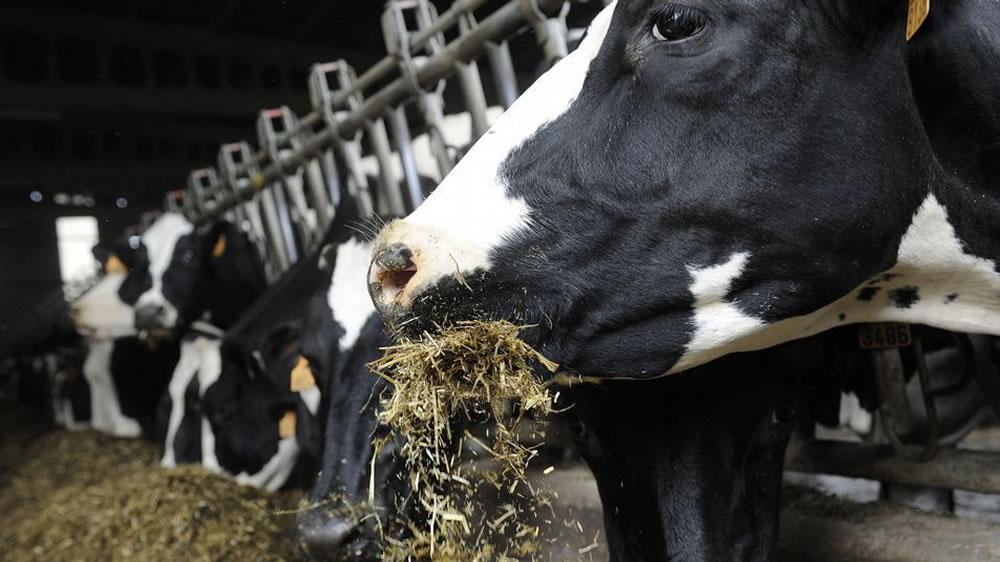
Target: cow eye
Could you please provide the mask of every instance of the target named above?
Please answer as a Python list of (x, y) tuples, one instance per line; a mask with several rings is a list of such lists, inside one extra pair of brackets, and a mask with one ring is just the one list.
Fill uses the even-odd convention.
[(692, 8), (670, 4), (665, 7), (657, 17), (652, 30), (653, 37), (660, 41), (679, 41), (696, 35), (704, 29), (706, 21), (702, 12)]

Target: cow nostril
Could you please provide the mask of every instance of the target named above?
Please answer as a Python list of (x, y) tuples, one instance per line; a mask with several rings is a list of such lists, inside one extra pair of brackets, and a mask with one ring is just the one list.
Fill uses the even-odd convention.
[(377, 295), (379, 301), (386, 302), (392, 302), (401, 294), (418, 270), (413, 261), (412, 251), (405, 245), (396, 243), (378, 252), (375, 256), (371, 265), (369, 276), (369, 282), (372, 289)]

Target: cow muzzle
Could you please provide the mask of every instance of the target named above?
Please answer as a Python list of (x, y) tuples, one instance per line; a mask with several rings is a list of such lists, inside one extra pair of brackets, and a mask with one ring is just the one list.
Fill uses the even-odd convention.
[(456, 281), (456, 285), (468, 287), (465, 280), (477, 272), (488, 270), (491, 266), (488, 256), (488, 249), (474, 240), (460, 238), (436, 226), (412, 222), (408, 219), (394, 221), (383, 230), (373, 244), (373, 255), (368, 274), (368, 289), (377, 311), (387, 323), (396, 324), (411, 312), (415, 302), (429, 296), (432, 289), (436, 290), (450, 278)]
[(403, 313), (406, 304), (402, 302), (408, 286), (418, 272), (417, 266), (413, 260), (413, 253), (408, 246), (402, 243), (395, 243), (376, 251), (368, 271), (368, 291), (379, 314), (389, 322)]
[(363, 536), (360, 525), (353, 520), (335, 516), (331, 517), (324, 515), (320, 509), (319, 512), (306, 512), (299, 516), (297, 523), (299, 537), (303, 540), (311, 558), (318, 561), (337, 561), (375, 559), (371, 552), (367, 552), (370, 546)]
[(158, 333), (169, 329), (168, 322), (168, 312), (164, 306), (152, 304), (138, 307), (135, 310), (135, 325), (137, 330), (152, 333)]

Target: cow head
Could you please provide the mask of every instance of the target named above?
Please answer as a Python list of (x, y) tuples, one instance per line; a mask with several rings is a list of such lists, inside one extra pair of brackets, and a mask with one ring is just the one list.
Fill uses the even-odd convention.
[(267, 372), (262, 372), (241, 353), (224, 343), (222, 351), (222, 369), (218, 380), (206, 389), (202, 401), (202, 409), (210, 425), (215, 442), (214, 451), (220, 467), (242, 483), (273, 490), (280, 488), (294, 469), (299, 452), (294, 433), (295, 424), (293, 412), (296, 406), (296, 399), (288, 389), (287, 376), (281, 381), (273, 381), (272, 376), (290, 371), (289, 364), (294, 358), (292, 353), (274, 354), (267, 363)]
[[(300, 346), (322, 395), (319, 407), (311, 412), (320, 426), (313, 439), (319, 444), (305, 449), (314, 449), (319, 462), (319, 475), (309, 495), (313, 506), (298, 517), (299, 534), (314, 558), (324, 560), (378, 559), (378, 525), (396, 525), (398, 519), (404, 519), (406, 480), (400, 476), (401, 461), (395, 455), (396, 445), (390, 442), (378, 453), (373, 446), (379, 427), (376, 417), (380, 400), (389, 389), (385, 381), (368, 371), (366, 364), (380, 356), (382, 347), (389, 343), (385, 328), (368, 299), (364, 278), (371, 250), (370, 245), (357, 239), (345, 226), (348, 214), (338, 208), (338, 218), (327, 239), (330, 243), (319, 253), (319, 266), (329, 281), (313, 298), (305, 315)], [(371, 517), (370, 508), (375, 509), (379, 519)]]
[(132, 308), (119, 297), (119, 290), (134, 264), (134, 252), (126, 246), (115, 244), (99, 244), (93, 248), (93, 253), (101, 266), (102, 277), (91, 289), (71, 303), (70, 308), (72, 318), (79, 334), (95, 339), (104, 339), (127, 336), (136, 333)]
[[(365, 365), (382, 354), (380, 348), (389, 343), (381, 322), (373, 315), (359, 334), (356, 344), (342, 354), (339, 369), (328, 369), (324, 359), (310, 351), (310, 363), (325, 380), (321, 386), (324, 392), (323, 444), (318, 478), (308, 495), (313, 506), (298, 517), (299, 534), (313, 557), (320, 560), (378, 560), (378, 531), (398, 528), (399, 519), (405, 520), (407, 481), (401, 470), (403, 461), (396, 454), (397, 444), (390, 442), (380, 451), (374, 450), (373, 441), (379, 438), (379, 425), (376, 418), (380, 399), (389, 389), (386, 382), (368, 371)], [(371, 516), (370, 509), (376, 510), (377, 518)], [(374, 466), (375, 474), (369, 472)]]
[(179, 214), (167, 213), (160, 217), (142, 236), (142, 243), (136, 254), (135, 268), (121, 288), (120, 294), (123, 300), (134, 306), (137, 328), (156, 334), (182, 328), (207, 314), (209, 322), (224, 328), (233, 323), (263, 290), (266, 284), (259, 260), (251, 243), (245, 234), (229, 223), (219, 222), (203, 231), (196, 231), (193, 225)]
[(977, 270), (975, 280), (1000, 287), (995, 271), (965, 255), (948, 220), (954, 194), (935, 190), (946, 179), (931, 151), (912, 98), (904, 56), (906, 4), (903, 0), (796, 2), (792, 0), (688, 1), (618, 0), (598, 15), (579, 48), (537, 81), (460, 162), (422, 206), (406, 218), (389, 225), (376, 240), (369, 277), (370, 291), (381, 314), (391, 323), (413, 332), (472, 317), (504, 318), (536, 327), (525, 334), (547, 356), (584, 375), (630, 378), (653, 377), (690, 368), (730, 352), (763, 348), (848, 323), (887, 319), (962, 324), (962, 312), (945, 303), (951, 280), (923, 275), (948, 259), (944, 270)]

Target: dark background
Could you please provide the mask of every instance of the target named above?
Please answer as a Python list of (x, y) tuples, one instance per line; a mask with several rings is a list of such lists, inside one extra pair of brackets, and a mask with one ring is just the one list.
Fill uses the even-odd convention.
[[(56, 217), (83, 214), (97, 217), (102, 240), (120, 236), (144, 211), (160, 208), (167, 190), (184, 187), (189, 170), (214, 165), (220, 143), (247, 140), (256, 147), (254, 123), (260, 109), (288, 104), (299, 116), (309, 112), (306, 76), (312, 63), (346, 59), (361, 73), (385, 54), (379, 19), (384, 4), (379, 0), (3, 0), (0, 4), (0, 350), (63, 301), (54, 228)], [(529, 84), (538, 70), (540, 56), (531, 33), (510, 40), (521, 83)], [(455, 87), (446, 89), (448, 112), (461, 111)], [(489, 102), (496, 103), (487, 66), (480, 62)], [(502, 1), (489, 2), (481, 12), (490, 13)], [(442, 12), (451, 2), (434, 0)], [(414, 135), (419, 133), (419, 122), (414, 120)]]

